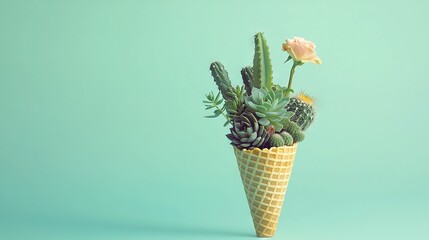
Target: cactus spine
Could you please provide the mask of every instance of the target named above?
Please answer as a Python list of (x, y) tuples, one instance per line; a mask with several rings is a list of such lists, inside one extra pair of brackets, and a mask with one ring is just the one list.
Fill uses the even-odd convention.
[(300, 127), (302, 131), (305, 131), (312, 123), (315, 117), (315, 114), (314, 99), (304, 93), (301, 93), (295, 97), (292, 97), (285, 109), (289, 112), (293, 112), (293, 114), (290, 119), (290, 121), (294, 122)]
[(273, 85), (272, 78), (272, 66), (270, 58), (270, 54), (266, 39), (264, 38), (263, 33), (260, 32), (255, 35), (254, 39), (255, 45), (255, 50), (253, 62), (253, 74), (252, 85), (257, 88), (266, 87), (267, 89), (271, 89)]

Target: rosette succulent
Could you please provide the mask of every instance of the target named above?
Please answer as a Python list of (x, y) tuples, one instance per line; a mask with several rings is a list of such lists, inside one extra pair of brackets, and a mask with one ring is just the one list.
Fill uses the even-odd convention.
[(278, 133), (283, 127), (282, 122), (287, 119), (293, 114), (286, 111), (285, 106), (288, 104), (289, 98), (285, 96), (281, 90), (276, 90), (264, 88), (252, 88), (252, 94), (245, 97), (245, 103), (248, 109), (254, 113), (259, 118), (258, 121), (260, 125), (264, 126), (268, 126), (272, 125)]
[(236, 118), (234, 119), (233, 123), (233, 127), (229, 128), (231, 133), (226, 135), (231, 141), (231, 144), (235, 146), (240, 149), (252, 149), (256, 147), (262, 147), (268, 140), (270, 136), (265, 128), (258, 123), (257, 119), (253, 113), (246, 111)]

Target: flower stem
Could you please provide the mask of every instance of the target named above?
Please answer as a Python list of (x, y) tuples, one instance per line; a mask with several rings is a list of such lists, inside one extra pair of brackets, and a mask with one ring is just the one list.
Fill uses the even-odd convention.
[(288, 85), (286, 91), (286, 96), (289, 97), (291, 91), (292, 92), (293, 92), (292, 87), (291, 89), (292, 83), (292, 82), (295, 71), (296, 66), (300, 65), (299, 64), (299, 62), (294, 61), (294, 63), (291, 69), (290, 74)]

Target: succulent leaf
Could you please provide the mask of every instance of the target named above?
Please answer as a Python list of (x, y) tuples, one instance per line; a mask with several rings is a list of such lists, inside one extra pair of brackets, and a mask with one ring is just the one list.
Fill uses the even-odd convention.
[(225, 108), (220, 106), (223, 102), (223, 100), (224, 99), (220, 98), (220, 91), (215, 97), (213, 92), (208, 93), (210, 94), (206, 94), (206, 96), (207, 100), (204, 100), (203, 103), (205, 103), (205, 110), (207, 110), (215, 108), (213, 115), (207, 116), (204, 117), (209, 118), (215, 118), (222, 114), (223, 115), (225, 116), (226, 120), (224, 126), (226, 126), (230, 123), (230, 119), (224, 114)]

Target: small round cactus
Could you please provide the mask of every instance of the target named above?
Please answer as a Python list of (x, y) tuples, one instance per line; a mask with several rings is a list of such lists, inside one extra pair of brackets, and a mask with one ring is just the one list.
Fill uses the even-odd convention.
[(294, 141), (293, 137), (288, 132), (284, 131), (279, 134), (282, 136), (282, 137), (286, 146), (290, 146), (293, 145)]
[(274, 134), (270, 137), (269, 142), (270, 147), (280, 147), (285, 145), (285, 143), (282, 136), (280, 134), (276, 133)]
[(302, 92), (296, 96), (291, 98), (286, 108), (288, 112), (293, 112), (293, 114), (290, 119), (293, 122), (297, 123), (300, 127), (302, 131), (305, 131), (312, 123), (315, 117), (315, 112), (314, 99), (310, 96), (303, 92)]
[(305, 137), (305, 134), (295, 122), (291, 122), (291, 120), (285, 127), (285, 131), (289, 133), (292, 136), (293, 140), (294, 143), (303, 141)]

